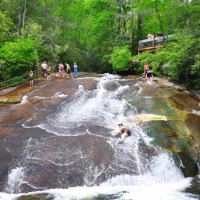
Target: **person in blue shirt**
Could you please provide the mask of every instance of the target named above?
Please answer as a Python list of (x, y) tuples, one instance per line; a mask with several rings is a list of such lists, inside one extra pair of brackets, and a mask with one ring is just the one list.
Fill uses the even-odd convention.
[(74, 77), (76, 78), (78, 75), (78, 67), (75, 61), (74, 66)]

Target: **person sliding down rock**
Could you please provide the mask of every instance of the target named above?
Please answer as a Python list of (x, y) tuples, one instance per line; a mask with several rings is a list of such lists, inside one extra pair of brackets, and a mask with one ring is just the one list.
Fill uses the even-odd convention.
[(131, 136), (131, 131), (125, 127), (122, 123), (116, 125), (118, 126), (117, 129), (117, 130), (115, 134), (113, 135), (116, 136), (121, 135), (121, 140), (120, 138), (119, 144), (123, 143), (126, 137)]

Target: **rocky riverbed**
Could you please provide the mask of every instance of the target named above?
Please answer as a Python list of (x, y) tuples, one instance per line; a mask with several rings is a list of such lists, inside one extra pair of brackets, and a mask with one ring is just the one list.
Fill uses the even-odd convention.
[[(58, 78), (38, 84), (30, 88), (30, 86), (25, 86), (0, 97), (1, 102), (6, 101), (0, 105), (0, 174), (2, 178), (0, 190), (14, 193), (36, 191), (46, 188), (65, 188), (86, 185), (98, 185), (110, 177), (125, 173), (130, 174), (137, 174), (138, 170), (134, 163), (128, 163), (132, 168), (125, 168), (124, 166), (116, 165), (116, 154), (108, 142), (111, 135), (106, 134), (111, 130), (101, 125), (101, 118), (95, 123), (95, 113), (91, 116), (82, 116), (81, 108), (87, 114), (87, 108), (93, 110), (89, 107), (95, 105), (88, 103), (85, 109), (81, 101), (83, 89), (85, 96), (90, 99), (90, 91), (94, 91), (98, 86), (99, 79), (103, 75), (89, 75), (85, 74), (77, 79), (70, 79)], [(128, 83), (129, 88), (121, 98), (125, 98), (129, 101), (130, 105), (134, 105), (137, 109), (136, 114), (140, 114), (151, 113), (157, 115), (162, 115), (166, 117), (166, 121), (147, 120), (142, 122), (141, 127), (150, 137), (154, 138), (154, 143), (180, 157), (184, 165), (183, 172), (185, 176), (195, 176), (198, 171), (196, 163), (200, 160), (200, 99), (192, 95), (184, 88), (174, 85), (163, 79), (155, 79), (154, 83), (150, 84), (140, 77), (128, 76), (121, 80), (123, 90), (126, 91)], [(22, 184), (15, 181), (15, 185), (6, 185), (8, 174), (12, 174), (13, 165), (20, 171), (22, 166), (26, 168), (26, 178)], [(84, 117), (91, 117), (89, 124), (76, 125), (79, 121), (72, 121), (75, 114), (71, 112), (73, 108), (82, 105), (78, 110), (74, 109), (84, 123)], [(104, 87), (107, 91), (114, 92), (119, 85), (116, 81), (107, 83)], [(146, 148), (145, 143), (141, 145), (142, 151), (151, 152), (151, 156), (156, 154), (154, 148)], [(63, 117), (64, 115), (70, 126), (74, 126), (69, 133)], [(110, 109), (111, 105), (104, 104), (105, 110)], [(116, 169), (110, 167), (114, 161)], [(78, 104), (71, 105), (72, 100)], [(98, 113), (98, 108), (94, 107), (97, 115)], [(60, 125), (55, 124), (59, 118)], [(48, 119), (48, 126), (40, 125), (45, 124)], [(105, 95), (105, 101), (109, 97)], [(66, 137), (66, 132), (70, 137)], [(118, 156), (122, 154), (118, 151)], [(16, 187), (18, 183), (21, 187)], [(40, 159), (43, 163), (41, 166)], [(147, 157), (144, 153), (143, 157)], [(92, 171), (96, 171), (95, 175)], [(65, 115), (65, 112), (70, 114)], [(58, 130), (53, 130), (57, 127)], [(96, 178), (96, 173), (99, 174)]]

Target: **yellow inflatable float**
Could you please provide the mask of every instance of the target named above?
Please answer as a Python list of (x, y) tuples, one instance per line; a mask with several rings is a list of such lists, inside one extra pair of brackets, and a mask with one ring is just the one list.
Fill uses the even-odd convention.
[(166, 116), (162, 115), (150, 114), (138, 114), (134, 116), (131, 120), (129, 119), (127, 119), (127, 122), (132, 123), (141, 123), (151, 121), (166, 121), (168, 120)]

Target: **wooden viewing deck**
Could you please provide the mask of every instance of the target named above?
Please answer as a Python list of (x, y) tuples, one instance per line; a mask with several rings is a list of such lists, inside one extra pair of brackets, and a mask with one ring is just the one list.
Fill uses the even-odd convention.
[(159, 48), (164, 47), (166, 43), (170, 42), (171, 39), (175, 37), (172, 35), (168, 35), (166, 36), (161, 36), (155, 37), (148, 39), (140, 40), (139, 43), (138, 54), (142, 53), (146, 51), (154, 52), (155, 51)]

